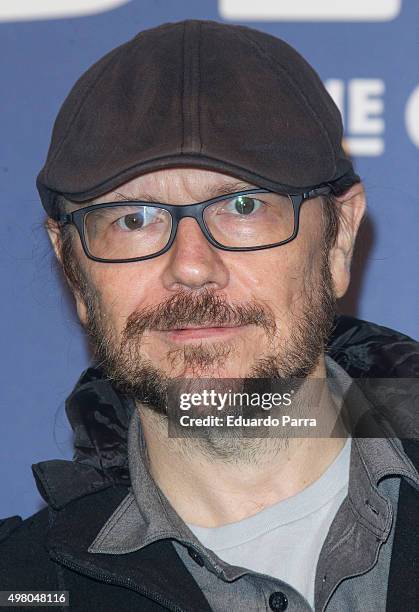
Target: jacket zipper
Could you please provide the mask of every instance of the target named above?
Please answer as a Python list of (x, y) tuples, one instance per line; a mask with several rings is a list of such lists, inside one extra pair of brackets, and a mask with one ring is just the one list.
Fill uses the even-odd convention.
[(129, 579), (119, 578), (112, 578), (105, 574), (100, 572), (96, 572), (71, 561), (60, 555), (52, 553), (52, 558), (66, 566), (78, 572), (111, 584), (127, 587), (132, 590), (144, 595), (149, 598), (165, 606), (169, 610), (173, 612), (188, 612), (185, 610), (175, 605), (170, 601), (159, 595), (146, 589), (140, 587)]

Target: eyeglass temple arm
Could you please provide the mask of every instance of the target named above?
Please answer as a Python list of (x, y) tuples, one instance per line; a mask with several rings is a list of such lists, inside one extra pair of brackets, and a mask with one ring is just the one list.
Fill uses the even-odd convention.
[(316, 197), (321, 195), (325, 195), (329, 194), (334, 191), (333, 190), (330, 186), (322, 186), (324, 187), (315, 188), (301, 194), (304, 200)]

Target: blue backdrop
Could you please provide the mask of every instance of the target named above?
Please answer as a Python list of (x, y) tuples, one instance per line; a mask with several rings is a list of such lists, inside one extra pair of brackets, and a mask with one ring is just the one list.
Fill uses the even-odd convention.
[(219, 0), (68, 0), (9, 1), (0, 6), (1, 98), (1, 183), (0, 263), (2, 294), (0, 316), (2, 346), (0, 478), (2, 495), (0, 517), (17, 514), (27, 517), (43, 505), (33, 481), (30, 465), (41, 460), (72, 457), (71, 437), (64, 411), (64, 401), (88, 360), (85, 340), (54, 264), (43, 226), (44, 215), (35, 188), (35, 177), (44, 161), (55, 115), (74, 81), (98, 58), (139, 31), (169, 21), (197, 18), (221, 20), (250, 25), (281, 37), (297, 48), (315, 66), (343, 112), (348, 146), (354, 156), (357, 169), (364, 180), (368, 196), (369, 211), (359, 239), (351, 289), (341, 304), (342, 310), (419, 337), (419, 244), (418, 237), (419, 219), (419, 64), (418, 41), (419, 3), (415, 0), (316, 0)]

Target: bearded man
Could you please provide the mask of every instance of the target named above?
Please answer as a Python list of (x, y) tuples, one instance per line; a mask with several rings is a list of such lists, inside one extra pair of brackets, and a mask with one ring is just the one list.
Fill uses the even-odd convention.
[[(276, 611), (414, 610), (415, 603), (415, 504), (419, 482), (412, 401), (403, 394), (403, 411), (398, 413), (398, 387), (393, 385), (391, 411), (383, 403), (382, 385), (355, 385), (352, 377), (392, 379), (418, 376), (418, 345), (400, 333), (346, 317), (336, 317), (336, 302), (347, 290), (354, 244), (365, 207), (364, 189), (342, 147), (342, 117), (312, 67), (285, 42), (252, 29), (203, 21), (185, 21), (148, 30), (107, 54), (84, 74), (67, 97), (56, 120), (48, 156), (36, 182), (48, 218), (45, 226), (76, 302), (78, 315), (90, 338), (96, 362), (82, 376), (67, 402), (67, 412), (76, 436), (74, 461), (44, 461), (33, 466), (36, 483), (48, 506), (23, 522), (19, 516), (3, 520), (0, 569), (2, 589), (64, 592), (73, 610)], [(182, 435), (170, 435), (170, 424), (182, 422), (169, 396), (174, 381), (189, 398), (206, 390), (207, 381), (228, 381), (224, 388), (288, 389), (300, 398), (281, 415), (318, 417), (300, 421), (322, 421), (315, 435), (302, 425), (298, 435), (261, 420), (255, 434), (240, 425), (228, 435), (214, 427), (199, 428), (205, 412), (200, 404), (194, 413), (196, 427)], [(319, 381), (324, 381), (314, 407), (305, 414), (307, 396)], [(261, 415), (260, 409), (246, 406), (247, 416)]]

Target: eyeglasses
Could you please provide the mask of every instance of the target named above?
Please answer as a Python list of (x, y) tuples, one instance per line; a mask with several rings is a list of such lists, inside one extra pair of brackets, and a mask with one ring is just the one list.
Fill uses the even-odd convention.
[(110, 263), (121, 263), (147, 260), (158, 256), (168, 251), (174, 242), (179, 221), (186, 217), (194, 218), (208, 241), (217, 248), (228, 251), (252, 251), (276, 247), (291, 242), (298, 234), (300, 206), (306, 200), (331, 193), (331, 186), (321, 186), (301, 194), (283, 194), (271, 192), (265, 189), (253, 189), (220, 196), (199, 203), (179, 205), (140, 201), (127, 201), (95, 204), (58, 217), (60, 225), (72, 224), (76, 226), (86, 256), (95, 261)]

